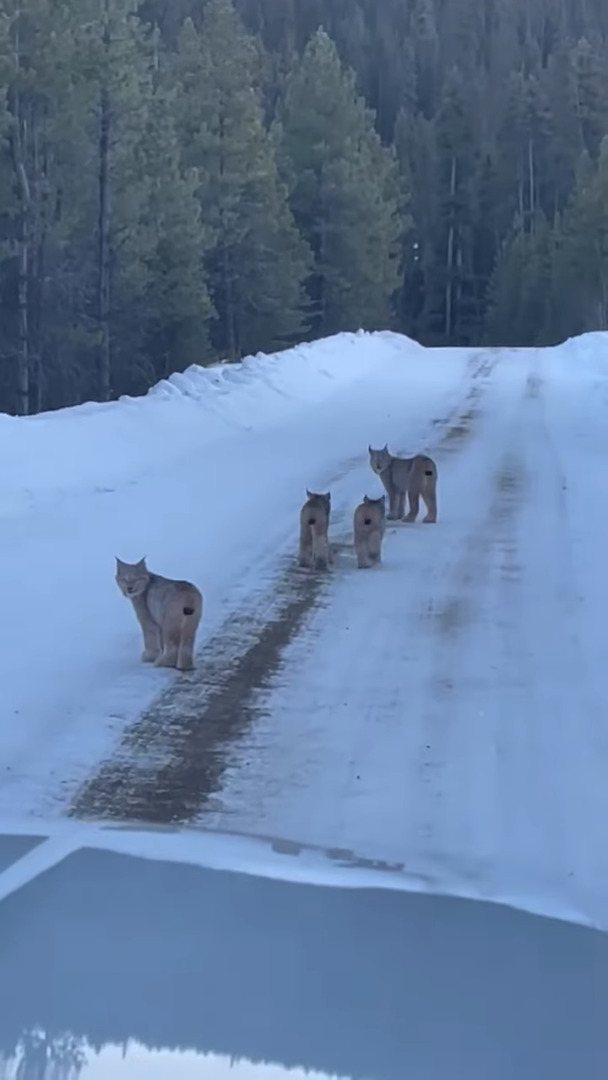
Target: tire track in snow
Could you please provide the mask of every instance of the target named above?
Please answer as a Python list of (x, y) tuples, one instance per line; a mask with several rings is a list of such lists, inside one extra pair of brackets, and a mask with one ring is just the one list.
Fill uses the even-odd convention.
[[(530, 383), (529, 372), (523, 373), (517, 360), (514, 366), (512, 387), (506, 391), (505, 403), (494, 434), (497, 456), (487, 463), (489, 486), (463, 485), (463, 500), (488, 499), (486, 510), (471, 514), (471, 523), (453, 552), (430, 569), (428, 590), (418, 614), (417, 657), (426, 659), (426, 675), (418, 681), (420, 701), (408, 745), (413, 756), (409, 833), (415, 865), (437, 875), (452, 874), (467, 882), (487, 881), (498, 826), (492, 815), (499, 812), (493, 790), (497, 771), (497, 735), (501, 728), (484, 707), (492, 700), (492, 671), (487, 669), (479, 649), (480, 637), (492, 640), (498, 620), (500, 634), (508, 623), (502, 603), (509, 593), (512, 611), (523, 565), (519, 552), (518, 521), (526, 501), (530, 481), (523, 430), (527, 421), (525, 409)], [(497, 606), (488, 601), (488, 591), (498, 578), (505, 587)], [(516, 664), (526, 660), (518, 647), (512, 655), (515, 678), (523, 669)], [(463, 702), (473, 703), (463, 711)]]
[[(220, 788), (228, 749), (252, 726), (258, 715), (257, 697), (273, 680), (281, 666), (284, 649), (302, 632), (312, 611), (331, 603), (332, 582), (354, 562), (350, 549), (350, 510), (332, 516), (332, 545), (337, 563), (332, 574), (312, 574), (298, 570), (292, 557), (285, 561), (267, 595), (252, 609), (232, 615), (197, 658), (197, 670), (179, 677), (125, 734), (115, 754), (77, 792), (68, 811), (71, 816), (166, 823), (188, 822), (194, 818)], [(468, 363), (467, 390), (464, 401), (457, 402), (452, 410), (432, 423), (435, 445), (429, 452), (453, 451), (470, 435), (479, 413), (480, 401), (499, 356), (488, 349), (473, 353)], [(334, 484), (367, 459), (367, 453), (350, 461), (330, 480)]]
[(250, 707), (252, 689), (264, 686), (277, 671), (284, 646), (299, 632), (310, 609), (322, 603), (328, 592), (328, 576), (304, 573), (290, 566), (284, 570), (269, 601), (256, 612), (232, 616), (219, 634), (220, 645), (204, 651), (196, 671), (177, 680), (127, 733), (118, 752), (78, 794), (71, 809), (72, 816), (169, 823), (188, 821), (195, 815), (204, 796), (216, 790), (223, 770), (223, 748), (241, 735), (251, 722)]
[[(435, 623), (420, 619), (433, 595), (439, 603), (458, 583), (459, 571), (451, 568), (468, 555), (469, 539), (486, 515), (486, 492), (496, 495), (491, 473), (500, 474), (504, 447), (509, 445), (522, 388), (521, 364), (504, 363), (486, 406), (475, 393), (434, 447), (445, 492), (438, 530), (399, 525), (388, 529), (384, 567), (370, 575), (350, 575), (335, 583), (330, 617), (324, 612), (314, 613), (298, 640), (289, 646), (286, 667), (267, 693), (257, 696), (258, 723), (243, 745), (232, 753), (220, 796), (201, 818), (208, 827), (230, 827), (255, 834), (260, 829), (305, 842), (340, 845), (368, 856), (401, 862), (410, 873), (428, 873), (441, 880), (444, 869), (433, 856), (422, 865), (429, 850), (423, 831), (433, 798), (418, 766), (428, 748), (425, 716), (437, 703), (429, 692), (435, 691), (438, 643)], [(441, 730), (447, 752), (458, 748), (459, 733), (444, 725)], [(458, 505), (460, 490), (472, 485), (473, 511)], [(506, 474), (500, 481), (501, 488), (510, 488)]]
[[(507, 450), (492, 477), (492, 498), (485, 517), (459, 550), (458, 557), (448, 568), (446, 592), (436, 600), (430, 597), (419, 617), (422, 638), (430, 641), (431, 655), (426, 694), (426, 707), (420, 720), (425, 736), (418, 743), (418, 760), (416, 771), (425, 795), (415, 801), (419, 811), (417, 834), (428, 856), (434, 851), (436, 839), (450, 836), (460, 876), (478, 879), (484, 876), (487, 867), (478, 862), (464, 866), (461, 854), (463, 848), (455, 834), (456, 821), (450, 796), (456, 785), (451, 774), (455, 757), (445, 752), (452, 738), (461, 737), (455, 729), (457, 706), (462, 697), (464, 682), (472, 677), (463, 660), (463, 649), (471, 649), (471, 640), (483, 625), (485, 592), (498, 560), (500, 577), (509, 591), (518, 585), (521, 568), (516, 531), (517, 517), (525, 497), (527, 478), (525, 462), (517, 450)], [(479, 787), (487, 788), (492, 781), (492, 770), (471, 776), (462, 787), (464, 796), (488, 808), (493, 800), (479, 797)], [(485, 726), (484, 713), (470, 719), (470, 725)], [(438, 860), (444, 870), (449, 867), (450, 861), (443, 849)], [(481, 667), (475, 678), (481, 683), (489, 677)]]
[(432, 648), (424, 710), (417, 724), (416, 789), (412, 798), (415, 871), (468, 883), (473, 892), (500, 899), (531, 894), (542, 909), (544, 897), (606, 924), (605, 902), (608, 861), (598, 857), (597, 844), (589, 834), (588, 821), (604, 820), (607, 807), (596, 734), (604, 726), (603, 711), (589, 693), (585, 659), (577, 633), (578, 600), (564, 472), (546, 418), (539, 353), (533, 353), (518, 412), (493, 481), (494, 495), (486, 515), (444, 571), (445, 592), (420, 615)]
[[(284, 667), (254, 702), (255, 725), (229, 753), (220, 796), (205, 803), (198, 821), (205, 826), (337, 848), (390, 863), (448, 893), (491, 899), (607, 926), (608, 867), (601, 825), (608, 814), (608, 789), (605, 783), (605, 705), (601, 650), (588, 648), (602, 621), (590, 625), (576, 549), (577, 524), (565, 490), (566, 474), (574, 487), (585, 459), (568, 462), (572, 419), (580, 422), (580, 412), (550, 414), (550, 394), (555, 392), (547, 354), (526, 350), (524, 355), (506, 356), (478, 413), (440, 435), (440, 483), (445, 484), (438, 530), (398, 525), (387, 530), (384, 565), (377, 573), (345, 575), (332, 581), (331, 611), (315, 610), (284, 654)], [(577, 512), (584, 520), (585, 506), (578, 497)]]

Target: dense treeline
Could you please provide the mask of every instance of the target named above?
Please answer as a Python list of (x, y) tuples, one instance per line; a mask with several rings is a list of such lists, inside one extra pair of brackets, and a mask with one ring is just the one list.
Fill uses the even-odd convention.
[(430, 344), (548, 343), (583, 330), (608, 327), (608, 5), (605, 0), (1, 0), (0, 19), (0, 409), (21, 413), (144, 390), (156, 380), (189, 364), (285, 347), (292, 342), (345, 329), (394, 327)]

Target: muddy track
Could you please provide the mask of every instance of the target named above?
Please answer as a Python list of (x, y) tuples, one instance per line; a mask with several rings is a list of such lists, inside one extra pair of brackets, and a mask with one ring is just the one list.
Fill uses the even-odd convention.
[(323, 602), (329, 583), (327, 575), (306, 573), (291, 565), (283, 570), (270, 598), (249, 616), (235, 615), (227, 621), (217, 638), (198, 655), (196, 672), (180, 676), (125, 735), (119, 750), (78, 793), (70, 810), (72, 816), (168, 823), (187, 822), (197, 814), (205, 800), (218, 789), (225, 763), (225, 750), (251, 725), (253, 692), (264, 688), (280, 667), (282, 652), (291, 639), (298, 634), (309, 611)]
[[(125, 734), (116, 752), (77, 793), (69, 810), (70, 816), (161, 824), (186, 823), (195, 819), (219, 790), (232, 745), (255, 723), (259, 696), (281, 668), (284, 649), (301, 632), (311, 611), (330, 602), (332, 579), (355, 563), (349, 545), (350, 521), (338, 520), (338, 542), (332, 541), (336, 564), (331, 574), (314, 574), (298, 569), (292, 557), (285, 561), (268, 593), (251, 611), (230, 616), (215, 638), (197, 656), (197, 670), (181, 675), (138, 719)], [(470, 433), (479, 410), (479, 400), (493, 367), (493, 358), (484, 352), (471, 357), (469, 394), (449, 414), (435, 421), (431, 453), (453, 452)], [(351, 461), (345, 471), (359, 462)]]

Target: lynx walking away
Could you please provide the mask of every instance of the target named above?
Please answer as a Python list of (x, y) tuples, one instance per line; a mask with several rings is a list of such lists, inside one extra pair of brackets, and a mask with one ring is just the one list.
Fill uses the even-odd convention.
[(307, 489), (307, 500), (300, 511), (300, 531), (299, 566), (318, 569), (327, 569), (332, 562), (332, 556), (328, 538), (328, 529), (331, 504), (331, 493), (320, 494), (311, 492)]
[[(388, 520), (416, 521), (419, 510), (420, 496), (427, 507), (427, 514), (423, 519), (424, 523), (435, 523), (437, 519), (437, 468), (433, 459), (426, 455), (419, 454), (409, 458), (401, 458), (391, 455), (386, 444), (381, 450), (368, 447), (371, 468), (379, 477), (389, 497)], [(409, 503), (409, 512), (405, 515), (405, 498), (407, 494)]]
[(116, 556), (116, 581), (122, 593), (131, 601), (142, 630), (144, 641), (144, 650), (141, 657), (143, 662), (152, 662), (159, 667), (174, 667), (183, 671), (193, 669), (193, 653), (196, 634), (202, 613), (203, 596), (196, 586), (189, 582), (170, 579), (149, 571), (144, 558), (135, 564), (124, 563)]
[(385, 531), (386, 513), (386, 496), (375, 499), (371, 499), (365, 495), (361, 504), (354, 511), (354, 545), (358, 568), (369, 568), (381, 562), (381, 548)]

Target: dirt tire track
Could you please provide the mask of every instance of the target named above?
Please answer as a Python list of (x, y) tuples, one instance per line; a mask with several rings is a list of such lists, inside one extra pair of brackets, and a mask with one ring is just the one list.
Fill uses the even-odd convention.
[[(517, 538), (518, 517), (524, 503), (524, 493), (530, 479), (525, 459), (515, 439), (505, 450), (493, 473), (491, 497), (485, 516), (470, 534), (457, 559), (448, 567), (446, 596), (437, 607), (431, 600), (419, 614), (422, 633), (431, 629), (431, 638), (434, 642), (428, 684), (428, 710), (424, 718), (425, 737), (419, 751), (418, 771), (422, 783), (435, 801), (435, 809), (443, 800), (444, 778), (450, 764), (440, 752), (444, 744), (443, 730), (453, 722), (451, 705), (461, 678), (460, 648), (470, 632), (479, 623), (481, 603), (486, 585), (497, 562), (503, 587), (512, 593), (522, 577)], [(423, 818), (420, 822), (420, 835), (429, 851), (434, 847), (434, 822)], [(534, 379), (529, 377), (523, 391), (522, 406), (529, 397)], [(469, 868), (471, 878), (481, 877), (485, 868), (477, 866)], [(420, 800), (420, 805), (430, 805), (431, 799)], [(446, 866), (446, 857), (442, 854), (441, 863)]]
[(252, 719), (250, 709), (252, 688), (263, 687), (279, 669), (283, 648), (300, 630), (310, 609), (320, 604), (330, 585), (327, 575), (301, 573), (290, 565), (282, 574), (277, 586), (275, 610), (270, 614), (265, 606), (257, 617), (232, 616), (221, 631), (221, 650), (213, 647), (204, 650), (197, 673), (175, 681), (166, 693), (143, 714), (134, 727), (126, 733), (117, 757), (106, 762), (94, 778), (79, 792), (70, 811), (72, 816), (104, 817), (116, 820), (142, 820), (155, 823), (188, 822), (199, 810), (202, 800), (218, 789), (223, 766), (223, 750), (246, 730)]
[[(285, 648), (302, 631), (312, 610), (330, 602), (332, 578), (352, 562), (350, 547), (350, 516), (333, 516), (340, 532), (331, 539), (336, 564), (332, 574), (313, 574), (298, 569), (289, 557), (267, 595), (251, 612), (233, 614), (197, 658), (197, 669), (191, 674), (180, 676), (127, 730), (118, 749), (78, 791), (67, 813), (75, 817), (168, 824), (187, 823), (196, 817), (221, 786), (228, 750), (257, 719), (257, 699), (280, 669)], [(453, 452), (470, 432), (479, 411), (480, 400), (498, 358), (483, 350), (472, 355), (468, 367), (468, 393), (446, 416), (433, 422), (434, 438), (430, 453)], [(345, 464), (345, 472), (366, 458), (366, 454)]]

